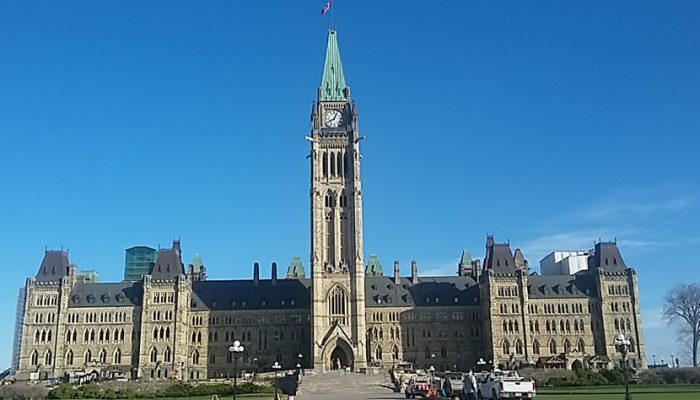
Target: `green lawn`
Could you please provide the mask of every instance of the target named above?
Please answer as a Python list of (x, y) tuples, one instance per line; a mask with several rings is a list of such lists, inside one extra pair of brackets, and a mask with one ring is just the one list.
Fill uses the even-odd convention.
[[(567, 388), (552, 388), (538, 389), (537, 397), (543, 400), (624, 400), (624, 388), (620, 387), (603, 386), (601, 387)], [(660, 385), (658, 386), (632, 386), (630, 390), (632, 394), (633, 400), (700, 400), (700, 385)]]

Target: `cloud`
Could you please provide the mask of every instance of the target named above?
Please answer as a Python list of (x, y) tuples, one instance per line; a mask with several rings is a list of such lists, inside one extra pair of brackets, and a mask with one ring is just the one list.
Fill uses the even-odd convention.
[[(672, 196), (664, 195), (658, 196), (651, 193), (644, 193), (640, 195), (631, 195), (632, 198), (619, 197), (613, 197), (594, 205), (582, 208), (576, 212), (577, 216), (589, 221), (604, 221), (609, 224), (612, 221), (630, 221), (645, 220), (651, 218), (682, 213), (697, 204), (697, 196), (691, 192), (686, 192), (676, 193)], [(653, 198), (647, 199), (643, 199), (650, 196)]]

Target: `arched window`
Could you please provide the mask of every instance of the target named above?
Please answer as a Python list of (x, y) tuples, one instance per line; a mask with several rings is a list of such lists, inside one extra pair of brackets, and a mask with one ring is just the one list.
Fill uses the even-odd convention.
[(108, 328), (105, 332), (105, 341), (109, 341), (110, 339), (110, 332)]
[(565, 332), (565, 325), (563, 320), (560, 320), (560, 332)]
[(565, 354), (566, 354), (570, 353), (571, 349), (571, 344), (569, 340), (567, 339), (565, 339), (563, 343), (563, 350)]
[(506, 333), (508, 332), (508, 324), (504, 319), (503, 324), (503, 332)]
[(447, 349), (443, 346), (440, 351), (441, 357), (442, 359), (447, 358)]
[(168, 326), (165, 331), (165, 339), (169, 339), (170, 337), (170, 330)]
[(375, 350), (375, 360), (382, 360), (382, 350), (381, 346), (377, 346)]
[(519, 355), (522, 355), (523, 353), (523, 347), (522, 343), (518, 338), (515, 343), (515, 353)]
[(197, 350), (195, 350), (192, 354), (192, 364), (194, 365), (198, 365), (199, 363), (199, 354)]
[(630, 343), (629, 350), (630, 353), (635, 353), (636, 348), (635, 341), (632, 339), (630, 339)]
[(171, 360), (171, 351), (169, 347), (166, 347), (163, 354), (164, 354), (164, 362), (170, 362)]
[(322, 165), (323, 175), (324, 177), (328, 177), (328, 153), (326, 152), (324, 152), (322, 158)]
[(201, 337), (201, 332), (198, 332), (197, 335), (197, 343), (201, 343), (202, 339), (201, 340), (202, 335)]
[(399, 358), (399, 351), (397, 346), (394, 346), (392, 350), (392, 359), (394, 360), (398, 360)]
[(154, 348), (152, 348), (150, 352), (150, 362), (157, 362), (157, 350)]
[(581, 353), (584, 353), (585, 351), (585, 344), (582, 338), (579, 338), (578, 342), (577, 343), (577, 351)]
[(31, 365), (34, 366), (38, 365), (38, 352), (35, 350), (34, 350), (31, 355)]
[(120, 349), (116, 349), (113, 355), (113, 364), (121, 364), (121, 353)]
[(578, 320), (574, 320), (574, 325), (573, 323), (574, 331), (574, 332), (578, 332), (579, 329)]
[(120, 332), (120, 339), (118, 340), (123, 341), (124, 341), (124, 335), (125, 337), (124, 329), (121, 329)]
[(424, 350), (424, 355), (425, 359), (429, 359), (431, 358), (431, 354), (430, 349), (427, 345)]
[(580, 319), (579, 322), (579, 328), (582, 334), (585, 331), (584, 326), (583, 319)]
[(549, 346), (550, 354), (557, 354), (557, 347), (555, 342), (552, 338), (549, 343)]
[(66, 354), (66, 364), (69, 365), (73, 365), (74, 359), (74, 355), (71, 349)]
[(513, 321), (511, 321), (513, 320), (509, 321), (508, 326), (508, 331), (511, 332), (513, 331)]
[(538, 341), (536, 340), (534, 340), (533, 345), (533, 354), (540, 354), (540, 345)]
[(620, 329), (620, 324), (618, 319), (616, 318), (614, 321), (614, 327), (615, 331), (619, 331)]
[[(626, 321), (626, 329), (629, 331), (631, 331), (631, 322), (629, 318)], [(51, 340), (50, 333), (51, 333), (49, 330), (49, 341)]]
[(44, 342), (46, 341), (46, 331), (44, 330), (42, 330), (41, 335), (41, 340), (39, 341)]
[(502, 347), (502, 353), (503, 355), (507, 355), (510, 354), (510, 345), (508, 341), (507, 340), (503, 340)]
[(45, 359), (44, 358), (45, 365), (52, 365), (52, 354), (51, 350), (47, 350), (44, 357)]
[(91, 329), (90, 334), (90, 342), (94, 342), (95, 340), (95, 330), (93, 329)]
[(570, 322), (568, 319), (565, 324), (566, 324), (566, 332), (571, 332), (571, 327)]
[(540, 331), (539, 324), (539, 322), (537, 321), (535, 321), (535, 331), (538, 332)]
[(336, 162), (337, 166), (337, 175), (341, 177), (342, 177), (343, 173), (342, 172), (343, 161), (342, 160), (342, 156), (341, 152), (339, 152), (335, 155), (337, 156)]
[(338, 285), (333, 288), (330, 292), (328, 296), (328, 303), (330, 319), (331, 324), (335, 322), (345, 325), (346, 323), (347, 297), (345, 292), (342, 287)]
[(330, 155), (330, 174), (332, 177), (336, 176), (336, 164), (335, 153), (331, 152)]
[(92, 357), (91, 352), (92, 351), (88, 350), (84, 353), (84, 361), (86, 364), (92, 361)]
[(99, 354), (99, 362), (104, 364), (105, 362), (106, 364), (106, 356), (107, 358), (106, 350), (104, 349), (102, 349)]

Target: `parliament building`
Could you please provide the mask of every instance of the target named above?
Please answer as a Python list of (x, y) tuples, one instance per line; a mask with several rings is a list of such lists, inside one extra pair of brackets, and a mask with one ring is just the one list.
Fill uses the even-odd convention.
[(574, 253), (583, 266), (575, 272), (563, 270), (539, 274), (531, 270), (522, 252), (487, 235), (483, 260), (472, 259), (466, 250), (456, 261), (454, 276), (421, 276), (417, 262), (410, 261), (410, 276), (402, 275), (398, 260), (386, 274), (376, 256), (366, 259), (363, 247), (363, 200), (358, 112), (345, 79), (335, 30), (329, 30), (321, 84), (311, 112), (310, 147), (310, 193), (311, 243), (308, 275), (299, 257), (292, 260), (285, 275), (278, 276), (277, 265), (273, 263), (269, 279), (261, 279), (259, 264), (254, 265), (251, 280), (208, 280), (203, 265), (183, 265), (180, 240), (158, 251), (149, 272), (136, 281), (98, 283), (80, 280), (65, 251), (47, 250), (35, 276), (26, 281), (16, 376), (18, 380), (36, 380), (89, 375), (151, 379), (200, 380), (227, 377), (233, 373), (233, 355), (228, 348), (238, 339), (246, 349), (237, 362), (239, 370), (268, 370), (276, 360), (286, 369), (301, 367), (320, 371), (348, 367), (355, 371), (412, 361), (418, 368), (432, 365), (439, 370), (465, 370), (481, 360), (506, 367), (531, 365), (543, 368), (611, 368), (621, 359), (612, 342), (621, 332), (632, 341), (628, 361), (632, 368), (646, 368), (636, 271), (626, 264), (615, 242), (598, 242), (588, 251)]

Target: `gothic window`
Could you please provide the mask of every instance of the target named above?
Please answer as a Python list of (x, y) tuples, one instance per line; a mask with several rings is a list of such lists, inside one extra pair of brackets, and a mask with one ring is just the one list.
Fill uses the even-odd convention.
[(330, 292), (328, 296), (328, 302), (330, 321), (332, 323), (337, 322), (344, 326), (346, 323), (347, 297), (345, 291), (339, 286), (335, 286)]
[(565, 332), (565, 325), (563, 320), (560, 320), (560, 332)]
[(399, 358), (399, 351), (397, 346), (394, 346), (392, 349), (392, 359), (394, 360), (398, 360)]
[(516, 332), (519, 332), (519, 327), (517, 319), (514, 323), (514, 327)]
[(583, 353), (585, 352), (585, 344), (582, 338), (580, 338), (577, 343), (577, 351)]
[[(631, 322), (629, 318), (628, 317), (626, 324), (626, 328), (629, 332), (631, 329)], [(49, 330), (49, 340), (51, 340), (50, 337), (51, 332)]]
[(169, 347), (166, 347), (164, 351), (164, 362), (170, 362), (171, 360), (171, 351)]
[(546, 332), (550, 332), (551, 330), (550, 322), (548, 319), (546, 322)]
[(557, 352), (557, 347), (555, 342), (552, 338), (549, 343), (549, 346), (550, 354), (556, 354)]
[(424, 356), (426, 359), (430, 359), (431, 355), (430, 349), (427, 345), (424, 350)]
[(34, 350), (31, 355), (31, 365), (34, 366), (38, 365), (38, 352), (35, 350)]
[(165, 338), (168, 339), (170, 338), (170, 330), (168, 326), (165, 331)]
[(121, 329), (120, 332), (120, 341), (124, 341), (124, 329)]
[(72, 351), (73, 350), (69, 350), (66, 355), (66, 364), (69, 365), (73, 365), (74, 359), (74, 355)]
[(568, 319), (565, 324), (566, 324), (566, 332), (569, 333), (571, 332), (571, 327), (570, 322)]
[(584, 333), (584, 326), (583, 319), (580, 319), (579, 321), (579, 325), (581, 333)]
[(202, 339), (201, 338), (201, 332), (198, 332), (197, 335), (197, 343), (201, 343)]
[(50, 366), (48, 365), (52, 365), (52, 354), (51, 350), (47, 350), (44, 357), (45, 359), (45, 365)]
[(443, 346), (440, 351), (441, 357), (442, 359), (447, 358), (447, 351), (445, 347)]
[(99, 362), (103, 364), (106, 363), (106, 359), (107, 355), (106, 354), (106, 350), (104, 349), (102, 349), (99, 354)]
[(192, 364), (197, 365), (199, 364), (199, 354), (197, 350), (195, 350), (192, 354)]
[(328, 177), (328, 153), (326, 152), (324, 152), (322, 158), (322, 163), (323, 175), (324, 177)]
[(508, 332), (508, 325), (506, 321), (503, 321), (503, 332), (506, 333)]
[(571, 344), (569, 340), (567, 339), (565, 339), (563, 343), (563, 350), (565, 354), (566, 354), (570, 353), (571, 349)]
[(152, 348), (150, 352), (150, 362), (157, 362), (157, 350), (154, 348)]
[(342, 166), (343, 164), (342, 159), (342, 155), (339, 151), (339, 153), (337, 153), (337, 168), (338, 176), (342, 177), (343, 173), (342, 172)]
[[(154, 328), (153, 334), (153, 338), (154, 340), (158, 339), (158, 328), (156, 328), (158, 327)], [(194, 343), (194, 338), (193, 341)], [(194, 336), (194, 333), (193, 334)]]
[(615, 319), (614, 322), (614, 327), (615, 331), (619, 331), (620, 329), (620, 324), (618, 319)]
[(578, 320), (574, 320), (573, 329), (574, 327), (574, 332), (578, 332), (579, 329)]
[(533, 345), (533, 354), (535, 354), (539, 355), (540, 353), (540, 345), (538, 341), (536, 340), (534, 340)]
[(121, 364), (121, 353), (120, 349), (116, 349), (113, 356), (113, 364)]
[(515, 353), (519, 355), (522, 355), (523, 353), (523, 347), (522, 343), (518, 338), (515, 343)]
[(84, 355), (84, 361), (86, 364), (92, 361), (91, 351), (89, 350), (87, 350)]
[(629, 352), (634, 353), (635, 351), (635, 341), (632, 339), (630, 339), (630, 341)]
[(508, 355), (510, 352), (510, 345), (508, 341), (506, 340), (504, 340), (502, 344), (502, 354), (504, 355)]
[(330, 155), (330, 173), (331, 177), (337, 176), (336, 175), (336, 164), (335, 153), (331, 152)]
[(375, 360), (382, 360), (382, 350), (381, 346), (377, 346), (375, 350)]
[(537, 321), (535, 321), (535, 331), (539, 333), (540, 329), (539, 326), (539, 322)]

